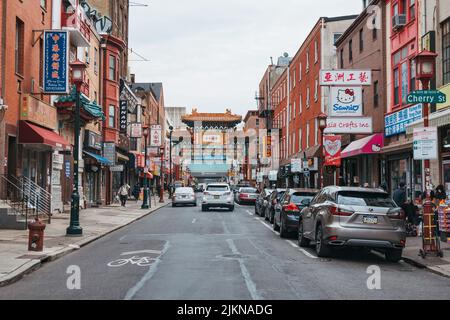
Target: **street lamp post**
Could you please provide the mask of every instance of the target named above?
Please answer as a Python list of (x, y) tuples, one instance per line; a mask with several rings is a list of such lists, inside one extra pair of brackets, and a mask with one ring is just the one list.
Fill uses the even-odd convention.
[[(423, 242), (423, 250), (421, 250), (422, 257), (429, 253), (434, 253), (439, 254), (440, 252), (438, 244), (436, 240), (436, 224), (434, 221), (434, 213), (433, 204), (431, 200), (431, 183), (430, 160), (424, 160), (425, 180), (426, 198), (425, 203), (423, 206), (424, 210), (423, 215), (423, 238), (427, 240)], [(415, 60), (417, 69), (416, 73), (417, 79), (421, 82), (423, 90), (429, 90), (430, 86), (430, 82), (435, 76), (435, 61), (438, 54), (428, 51), (423, 51), (415, 57)], [(424, 109), (423, 111), (424, 115), (424, 126), (425, 128), (429, 127), (429, 103), (423, 103)]]
[(164, 203), (164, 175), (163, 170), (164, 154), (164, 150), (165, 150), (163, 146), (161, 146), (160, 151), (161, 160), (160, 171), (160, 199), (159, 201), (160, 203)]
[(327, 127), (327, 116), (325, 113), (321, 113), (318, 117), (318, 124), (321, 134), (320, 140), (321, 145), (320, 152), (320, 156), (322, 160), (322, 162), (320, 165), (320, 188), (324, 187), (324, 160), (324, 148), (323, 139), (324, 131)]
[(172, 170), (172, 142), (173, 126), (169, 126), (170, 133), (169, 134), (169, 196), (171, 199), (172, 195), (172, 187), (173, 183)]
[(148, 198), (148, 178), (147, 153), (147, 139), (149, 135), (149, 129), (147, 126), (143, 128), (144, 145), (145, 147), (144, 155), (145, 153), (144, 160), (145, 163), (144, 168), (144, 179), (143, 202), (141, 208), (142, 209), (149, 209)]
[(78, 60), (71, 64), (72, 72), (72, 80), (76, 87), (76, 103), (75, 112), (74, 135), (74, 148), (73, 152), (74, 158), (74, 186), (71, 199), (71, 205), (70, 224), (66, 231), (66, 236), (82, 236), (83, 232), (79, 222), (79, 213), (80, 197), (78, 188), (79, 184), (79, 148), (80, 126), (80, 95), (81, 87), (84, 82), (84, 79), (86, 64)]

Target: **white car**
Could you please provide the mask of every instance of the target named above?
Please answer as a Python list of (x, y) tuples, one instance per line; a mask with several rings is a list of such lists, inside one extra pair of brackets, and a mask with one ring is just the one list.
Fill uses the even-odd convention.
[(176, 189), (172, 199), (172, 206), (174, 207), (178, 205), (192, 205), (197, 206), (197, 203), (195, 194), (193, 189), (189, 187), (182, 187)]
[(207, 211), (211, 208), (227, 208), (231, 211), (234, 211), (234, 203), (233, 194), (228, 184), (220, 183), (215, 183), (213, 184), (209, 184), (203, 194), (202, 205), (202, 211)]

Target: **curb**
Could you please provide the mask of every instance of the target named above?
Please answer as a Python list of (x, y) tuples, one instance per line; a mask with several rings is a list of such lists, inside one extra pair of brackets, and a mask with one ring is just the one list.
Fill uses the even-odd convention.
[(433, 268), (413, 259), (405, 257), (402, 257), (403, 260), (407, 263), (411, 265), (420, 269), (425, 269), (430, 272), (443, 277), (450, 278), (450, 276), (448, 273), (442, 272)]
[(116, 227), (103, 234), (97, 235), (89, 239), (84, 240), (77, 243), (73, 244), (73, 247), (67, 247), (55, 252), (49, 254), (39, 259), (29, 261), (24, 264), (11, 273), (13, 274), (6, 277), (0, 281), (0, 287), (8, 286), (18, 281), (27, 275), (41, 268), (43, 264), (56, 260), (75, 251), (76, 251), (89, 244), (114, 232), (126, 227), (135, 222), (147, 217), (153, 213), (158, 211), (168, 206), (172, 202), (168, 200), (169, 201), (160, 207), (153, 210), (122, 225)]

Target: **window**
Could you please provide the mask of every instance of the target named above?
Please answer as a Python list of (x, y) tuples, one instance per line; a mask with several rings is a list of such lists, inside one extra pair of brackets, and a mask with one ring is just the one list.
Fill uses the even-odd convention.
[(299, 76), (299, 83), (302, 79), (302, 63), (300, 63)]
[(99, 53), (97, 48), (95, 48), (94, 55), (94, 72), (97, 74), (99, 70), (98, 67), (98, 55)]
[(352, 63), (353, 57), (352, 42), (352, 40), (350, 40), (349, 43), (349, 62)]
[(333, 36), (333, 44), (336, 45), (336, 43), (338, 40), (342, 35), (342, 33), (334, 33)]
[(39, 42), (39, 87), (42, 88), (43, 86), (43, 58), (44, 50), (43, 39), (40, 39)]
[(293, 119), (297, 118), (296, 117), (297, 109), (296, 101), (294, 101), (293, 110)]
[(314, 101), (317, 102), (319, 97), (319, 81), (317, 78), (315, 81), (315, 88)]
[(406, 14), (407, 12), (407, 0), (401, 0), (401, 5), (400, 9), (402, 14)]
[(308, 119), (306, 126), (306, 148), (309, 148), (310, 144), (309, 145), (310, 129), (309, 121)]
[(114, 105), (110, 105), (109, 107), (108, 120), (108, 124), (110, 128), (115, 128), (115, 107)]
[(256, 128), (259, 128), (260, 122), (259, 118), (257, 118), (256, 121)]
[(340, 51), (340, 68), (343, 69), (344, 67), (344, 51), (343, 47)]
[(403, 105), (407, 104), (407, 99), (409, 82), (408, 75), (408, 64), (407, 62), (403, 62), (401, 66), (401, 86), (402, 94), (401, 92), (402, 99), (402, 101), (401, 99)]
[(373, 101), (374, 107), (378, 107), (379, 103), (379, 86), (378, 88), (379, 83), (380, 82), (376, 81), (374, 83), (374, 99)]
[(24, 71), (24, 24), (20, 19), (16, 18), (16, 24), (15, 45), (15, 72), (20, 75), (23, 75)]
[(307, 51), (306, 56), (306, 71), (308, 74), (309, 70), (309, 51)]
[(359, 49), (361, 53), (364, 49), (363, 31), (363, 30), (362, 28), (359, 32)]
[(394, 17), (395, 15), (399, 15), (399, 7), (397, 2), (395, 5), (394, 3), (393, 12)]
[(443, 83), (446, 84), (450, 83), (450, 19), (448, 19), (444, 22), (443, 22), (441, 27), (442, 31), (442, 53), (443, 73)]
[(306, 105), (308, 109), (310, 105), (310, 89), (311, 88), (307, 87), (306, 94)]
[(47, 0), (40, 0), (40, 6), (44, 9), (48, 8), (47, 7)]
[(117, 67), (116, 63), (116, 58), (112, 55), (110, 55), (109, 58), (109, 80), (116, 80), (116, 71)]
[(415, 0), (410, 0), (409, 13), (409, 20), (411, 20), (415, 19)]
[(296, 68), (294, 68), (292, 80), (293, 82), (293, 86), (295, 89), (296, 83)]
[(302, 101), (303, 97), (301, 93), (300, 95), (299, 110), (299, 114), (301, 114), (303, 110), (302, 111), (303, 107), (303, 99)]
[(319, 133), (318, 126), (318, 118), (315, 118), (314, 125), (314, 129), (315, 135), (314, 140), (315, 138), (314, 143), (316, 145), (320, 144), (318, 142), (318, 137), (319, 139), (318, 134)]
[(410, 84), (409, 91), (411, 92), (416, 90), (416, 64), (414, 59), (411, 59), (410, 62)]
[(314, 46), (315, 48), (314, 55), (315, 53), (315, 58), (314, 60), (316, 64), (318, 61), (318, 43), (316, 39)]
[(399, 103), (399, 70), (397, 67), (394, 71), (394, 105), (398, 105)]
[(302, 130), (300, 127), (299, 132), (299, 138), (298, 140), (299, 150), (300, 152), (303, 148), (302, 143)]

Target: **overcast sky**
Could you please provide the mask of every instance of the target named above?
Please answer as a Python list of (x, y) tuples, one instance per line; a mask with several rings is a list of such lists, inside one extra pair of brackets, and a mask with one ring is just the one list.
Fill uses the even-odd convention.
[[(136, 82), (164, 82), (165, 106), (180, 106), (187, 107), (189, 113), (193, 106), (204, 112), (221, 112), (230, 107), (234, 113), (245, 115), (248, 109), (256, 109), (255, 92), (272, 55), (275, 61), (284, 52), (294, 55), (305, 38), (320, 16), (330, 17), (343, 15), (358, 14), (362, 8), (362, 0), (175, 0), (133, 0), (129, 2), (148, 4), (148, 7), (131, 6), (130, 11), (130, 48), (151, 61), (149, 62), (130, 61), (131, 72), (136, 74)], [(131, 55), (130, 60), (141, 59), (136, 55)]]

